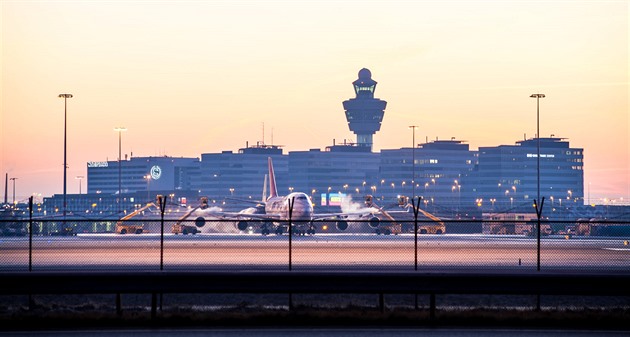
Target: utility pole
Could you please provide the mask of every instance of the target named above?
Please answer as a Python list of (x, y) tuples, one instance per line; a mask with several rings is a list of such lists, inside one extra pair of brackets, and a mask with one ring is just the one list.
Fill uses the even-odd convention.
[(19, 179), (15, 177), (13, 177), (9, 179), (13, 181), (13, 200), (12, 202), (14, 206), (15, 204), (15, 180)]
[(412, 196), (411, 200), (413, 205), (413, 201), (415, 197), (415, 184), (416, 186), (415, 177), (416, 177), (415, 170), (415, 146), (416, 148), (415, 139), (415, 132), (418, 127), (419, 126), (413, 125), (408, 127), (413, 130), (412, 131), (412, 179), (411, 184), (412, 182)]
[[(67, 99), (74, 96), (71, 94), (60, 94), (57, 96), (64, 99), (64, 166), (63, 189), (63, 216), (64, 220), (66, 219), (67, 205), (67, 164)], [(64, 225), (65, 227), (65, 222)]]

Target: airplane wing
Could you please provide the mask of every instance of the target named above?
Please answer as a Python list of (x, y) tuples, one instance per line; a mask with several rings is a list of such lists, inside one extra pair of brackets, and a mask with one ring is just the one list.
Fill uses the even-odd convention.
[(254, 213), (256, 209), (254, 208), (249, 208), (239, 212), (226, 212), (215, 210), (207, 209), (209, 210), (198, 211), (197, 215), (201, 215), (215, 218), (223, 220), (249, 220), (253, 219), (258, 220), (268, 220), (273, 221), (282, 219), (281, 214), (276, 214)]
[(373, 216), (373, 215), (382, 213), (379, 209), (371, 207), (372, 208), (367, 208), (355, 211), (350, 212), (330, 213), (318, 213), (313, 215), (313, 220), (320, 220), (351, 219), (360, 219)]

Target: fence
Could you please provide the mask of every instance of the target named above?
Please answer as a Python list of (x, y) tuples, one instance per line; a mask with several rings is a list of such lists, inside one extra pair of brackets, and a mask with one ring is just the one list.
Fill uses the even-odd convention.
[[(28, 220), (0, 220), (3, 234), (0, 238), (0, 271), (153, 270), (195, 270), (200, 271), (249, 270), (428, 271), (464, 271), (483, 272), (494, 271), (527, 272), (540, 270), (551, 271), (627, 273), (630, 268), (630, 222), (542, 222), (539, 241), (536, 222), (518, 221), (447, 220), (439, 222), (420, 220), (375, 221), (371, 220), (299, 221), (270, 223), (256, 220), (238, 221), (206, 220), (202, 228), (196, 220), (182, 221), (150, 218), (123, 221), (67, 220), (44, 221)], [(262, 235), (266, 228), (271, 234)], [(316, 234), (307, 234), (312, 229)]]

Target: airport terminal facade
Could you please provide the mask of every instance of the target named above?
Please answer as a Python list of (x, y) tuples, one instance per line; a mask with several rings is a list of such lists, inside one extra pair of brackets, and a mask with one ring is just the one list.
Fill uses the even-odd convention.
[[(356, 97), (342, 102), (349, 128), (357, 135), (357, 142), (334, 144), (325, 148), (284, 153), (280, 147), (258, 143), (238, 150), (201, 154), (200, 158), (152, 157), (132, 157), (119, 161), (87, 162), (87, 195), (70, 199), (78, 201), (68, 204), (68, 209), (80, 211), (86, 205), (94, 205), (96, 201), (113, 200), (117, 205), (99, 206), (103, 209), (139, 207), (137, 200), (150, 201), (158, 191), (175, 199), (180, 195), (186, 195), (185, 200), (206, 196), (213, 203), (228, 207), (233, 204), (229, 199), (247, 199), (252, 201), (261, 200), (267, 172), (267, 158), (272, 157), (279, 194), (285, 195), (292, 191), (300, 191), (310, 195), (316, 207), (338, 207), (342, 195), (349, 196), (360, 203), (367, 194), (373, 195), (378, 204), (386, 207), (396, 203), (399, 196), (422, 197), (422, 207), (442, 216), (468, 218), (491, 212), (532, 212), (532, 202), (537, 196), (539, 171), (540, 177), (540, 194), (555, 206), (584, 203), (583, 170), (583, 149), (571, 147), (567, 140), (559, 138), (537, 138), (518, 141), (513, 145), (502, 145), (471, 150), (468, 144), (455, 139), (433, 141), (404, 148), (372, 151), (373, 136), (380, 128), (385, 115), (386, 101), (374, 97), (377, 82), (372, 79), (370, 71), (364, 68), (359, 71), (357, 80), (352, 83)], [(59, 194), (47, 199), (48, 208), (59, 209)], [(540, 159), (537, 151), (540, 141)]]
[[(99, 207), (111, 210), (116, 205), (105, 207), (103, 203), (122, 203), (123, 208), (137, 207), (155, 198), (155, 194), (172, 195), (179, 204), (179, 196), (185, 196), (186, 204), (191, 205), (201, 196), (207, 196), (211, 203), (227, 207), (243, 207), (237, 200), (261, 201), (268, 170), (268, 158), (272, 158), (279, 194), (285, 195), (293, 191), (301, 191), (310, 195), (316, 207), (339, 206), (340, 195), (350, 196), (354, 202), (362, 202), (365, 195), (373, 195), (378, 205), (390, 206), (396, 203), (399, 196), (422, 197), (421, 205), (430, 211), (445, 216), (466, 218), (485, 212), (531, 212), (532, 204), (537, 195), (537, 139), (519, 141), (514, 145), (503, 145), (472, 150), (463, 141), (453, 140), (436, 140), (421, 144), (414, 148), (384, 149), (379, 153), (355, 144), (339, 144), (320, 149), (284, 153), (279, 146), (257, 145), (233, 151), (201, 154), (200, 158), (141, 157), (118, 161), (88, 162), (87, 193), (81, 197), (74, 195), (69, 197), (69, 209), (76, 208), (81, 209), (95, 203), (94, 198), (98, 198)], [(570, 147), (569, 142), (559, 138), (540, 138), (540, 190), (548, 205), (558, 207), (584, 203), (583, 173), (583, 149)], [(58, 210), (60, 195), (56, 195), (47, 203)], [(118, 199), (119, 173), (122, 193)]]

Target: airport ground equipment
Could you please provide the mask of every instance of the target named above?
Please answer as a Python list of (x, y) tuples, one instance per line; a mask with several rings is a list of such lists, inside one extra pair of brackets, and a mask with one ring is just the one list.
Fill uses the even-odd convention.
[(402, 225), (395, 220), (384, 208), (379, 206), (375, 203), (372, 195), (367, 195), (365, 198), (365, 203), (366, 207), (373, 207), (379, 209), (379, 213), (389, 222), (385, 223), (381, 223), (380, 221), (374, 221), (370, 220), (369, 223), (370, 227), (375, 228), (375, 233), (378, 235), (382, 234), (387, 235), (393, 234), (397, 235), (402, 232)]
[(195, 234), (200, 232), (197, 227), (203, 227), (206, 221), (195, 221), (195, 225), (191, 225), (183, 223), (192, 213), (199, 209), (203, 210), (208, 208), (208, 197), (201, 197), (199, 205), (191, 209), (182, 216), (172, 227), (171, 232), (174, 234), (184, 234), (182, 235), (191, 234)]
[(117, 222), (115, 232), (119, 234), (130, 234), (132, 233), (137, 234), (141, 234), (145, 225), (137, 223), (126, 223), (124, 222), (132, 218), (141, 213), (147, 209), (151, 207), (159, 207), (152, 201), (144, 206), (127, 215), (123, 217)]
[[(375, 227), (375, 234), (398, 234), (402, 232), (402, 225), (396, 221), (392, 214), (399, 213), (402, 211), (386, 211), (383, 206), (379, 206), (374, 202), (374, 198), (370, 195), (365, 196), (365, 205), (368, 207), (372, 207), (377, 208), (385, 219), (390, 220), (386, 223), (380, 224), (374, 226), (370, 220), (370, 226)], [(444, 234), (446, 231), (446, 227), (443, 221), (434, 215), (421, 209), (418, 211), (433, 222), (423, 222), (418, 225), (418, 234)], [(398, 206), (405, 209), (408, 209), (413, 206), (409, 203), (409, 198), (401, 195), (398, 199)], [(408, 214), (408, 210), (403, 212)]]

